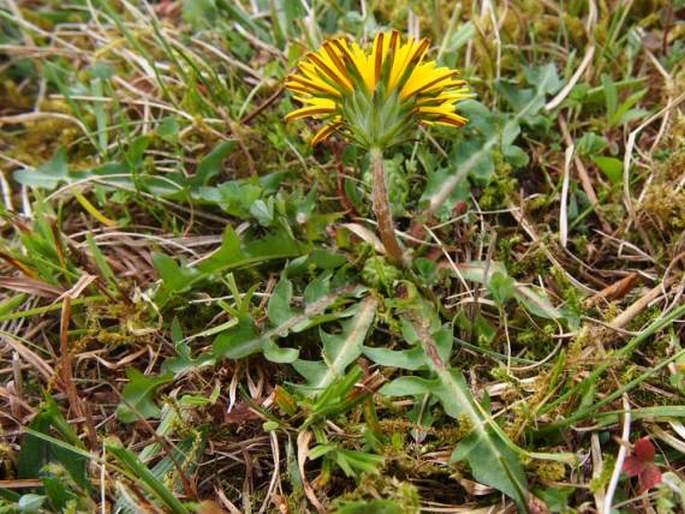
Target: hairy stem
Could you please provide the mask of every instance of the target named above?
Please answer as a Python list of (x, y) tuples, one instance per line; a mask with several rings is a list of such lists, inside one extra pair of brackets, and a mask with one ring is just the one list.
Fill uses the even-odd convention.
[(387, 256), (390, 262), (395, 265), (403, 266), (403, 251), (396, 236), (390, 208), (384, 173), (383, 156), (382, 151), (377, 148), (371, 148), (369, 152), (370, 156), (373, 174), (373, 208), (377, 222), (381, 240), (386, 250)]

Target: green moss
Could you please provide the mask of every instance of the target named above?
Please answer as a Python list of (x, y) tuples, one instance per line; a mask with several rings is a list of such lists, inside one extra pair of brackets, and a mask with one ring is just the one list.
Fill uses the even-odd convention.
[(343, 506), (354, 507), (350, 512), (376, 512), (375, 507), (383, 509), (383, 500), (390, 502), (402, 512), (409, 514), (418, 514), (420, 510), (420, 497), (417, 487), (408, 482), (402, 481), (392, 476), (379, 475), (366, 477), (353, 491), (341, 495), (335, 502), (334, 511)]
[(552, 336), (556, 331), (556, 327), (549, 325), (545, 325), (544, 330), (540, 330), (534, 326), (532, 326), (520, 332), (516, 336), (516, 344), (525, 348), (525, 355), (529, 358), (538, 358), (543, 357), (549, 353), (554, 347), (556, 343)]
[(508, 206), (508, 199), (513, 197), (516, 189), (517, 180), (511, 176), (513, 169), (503, 158), (501, 154), (495, 152), (493, 156), (495, 163), (495, 178), (486, 185), (479, 199), (479, 204), (482, 210), (494, 210), (506, 207)]
[(604, 490), (608, 484), (612, 474), (616, 458), (613, 454), (603, 454), (603, 465), (600, 474), (590, 482), (590, 491), (597, 492)]
[(580, 330), (576, 336), (571, 342), (568, 347), (568, 362), (575, 363), (580, 362), (581, 356), (583, 351), (588, 345), (594, 343), (598, 330), (588, 325), (584, 325)]
[(557, 482), (563, 480), (566, 474), (566, 466), (560, 462), (551, 461), (533, 460), (526, 468), (541, 480), (547, 482)]
[(671, 255), (667, 248), (672, 245), (676, 253), (682, 232), (685, 228), (685, 188), (674, 187), (674, 184), (679, 184), (682, 179), (682, 174), (685, 167), (685, 143), (680, 143), (676, 150), (666, 160), (655, 167), (653, 179), (647, 188), (643, 198), (637, 209), (640, 223), (646, 226), (651, 226), (660, 241), (667, 241), (668, 245), (664, 250), (666, 255)]
[(551, 197), (544, 195), (536, 196), (526, 203), (526, 210), (530, 213), (535, 213), (539, 211), (544, 210), (548, 208), (551, 202)]
[(0, 443), (0, 476), (8, 480), (14, 478), (14, 471), (17, 461), (17, 454), (8, 443)]

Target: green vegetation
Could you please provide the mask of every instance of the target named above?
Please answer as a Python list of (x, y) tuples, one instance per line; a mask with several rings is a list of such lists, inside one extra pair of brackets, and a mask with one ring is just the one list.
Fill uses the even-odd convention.
[[(459, 2), (162, 0), (157, 3), (110, 0), (38, 1), (4, 0), (0, 7), (0, 513), (170, 512), (174, 513), (427, 512), (682, 512), (685, 508), (685, 134), (684, 1)], [(427, 56), (460, 71), (475, 97), (458, 103), (458, 113), (470, 120), (464, 128), (426, 126), (386, 154), (369, 154), (337, 134), (312, 148), (320, 122), (283, 119), (300, 105), (283, 85), (305, 54), (336, 35), (367, 43), (377, 32), (408, 29), (433, 41)], [(379, 232), (371, 193), (384, 171), (391, 217)], [(400, 241), (402, 256), (384, 249), (390, 238)]]

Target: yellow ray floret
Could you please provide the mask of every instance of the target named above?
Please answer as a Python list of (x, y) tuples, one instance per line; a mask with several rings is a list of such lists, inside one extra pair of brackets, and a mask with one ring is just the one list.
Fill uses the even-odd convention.
[(334, 117), (329, 123), (324, 125), (315, 135), (312, 140), (312, 146), (316, 146), (320, 142), (328, 137), (332, 134), (340, 129), (342, 125), (341, 117)]
[(468, 121), (455, 112), (457, 103), (472, 96), (464, 81), (457, 78), (458, 72), (453, 69), (438, 66), (435, 61), (423, 61), (430, 46), (428, 39), (408, 38), (402, 43), (399, 31), (377, 33), (372, 44), (365, 48), (339, 37), (324, 43), (317, 51), (308, 53), (298, 67), (298, 72), (288, 76), (285, 86), (297, 94), (296, 99), (303, 105), (286, 116), (287, 121), (303, 118), (314, 118), (326, 122), (313, 139), (312, 144), (317, 144), (335, 132), (340, 132), (365, 146), (388, 146), (408, 138), (407, 132), (418, 124), (461, 126)]
[(333, 100), (325, 98), (309, 96), (298, 97), (296, 98), (306, 105), (305, 106), (288, 114), (285, 119), (288, 121), (302, 118), (318, 116), (330, 114), (335, 112), (338, 104)]

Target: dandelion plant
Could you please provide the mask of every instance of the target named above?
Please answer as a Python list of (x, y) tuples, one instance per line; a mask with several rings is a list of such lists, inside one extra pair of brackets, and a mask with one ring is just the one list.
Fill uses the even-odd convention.
[(419, 126), (443, 125), (460, 128), (468, 121), (456, 112), (457, 103), (472, 96), (464, 80), (459, 79), (457, 70), (438, 66), (435, 60), (424, 60), (430, 44), (427, 38), (418, 40), (408, 36), (404, 44), (398, 31), (378, 34), (369, 48), (363, 48), (342, 38), (326, 41), (318, 51), (308, 53), (298, 67), (299, 72), (289, 75), (286, 86), (303, 105), (286, 116), (287, 120), (312, 118), (323, 121), (323, 125), (311, 141), (315, 146), (336, 132), (368, 151), (373, 173), (373, 208), (378, 224), (379, 233), (389, 259), (393, 264), (400, 265), (404, 260), (403, 251), (395, 233), (384, 175), (383, 156), (391, 147), (411, 139)]

